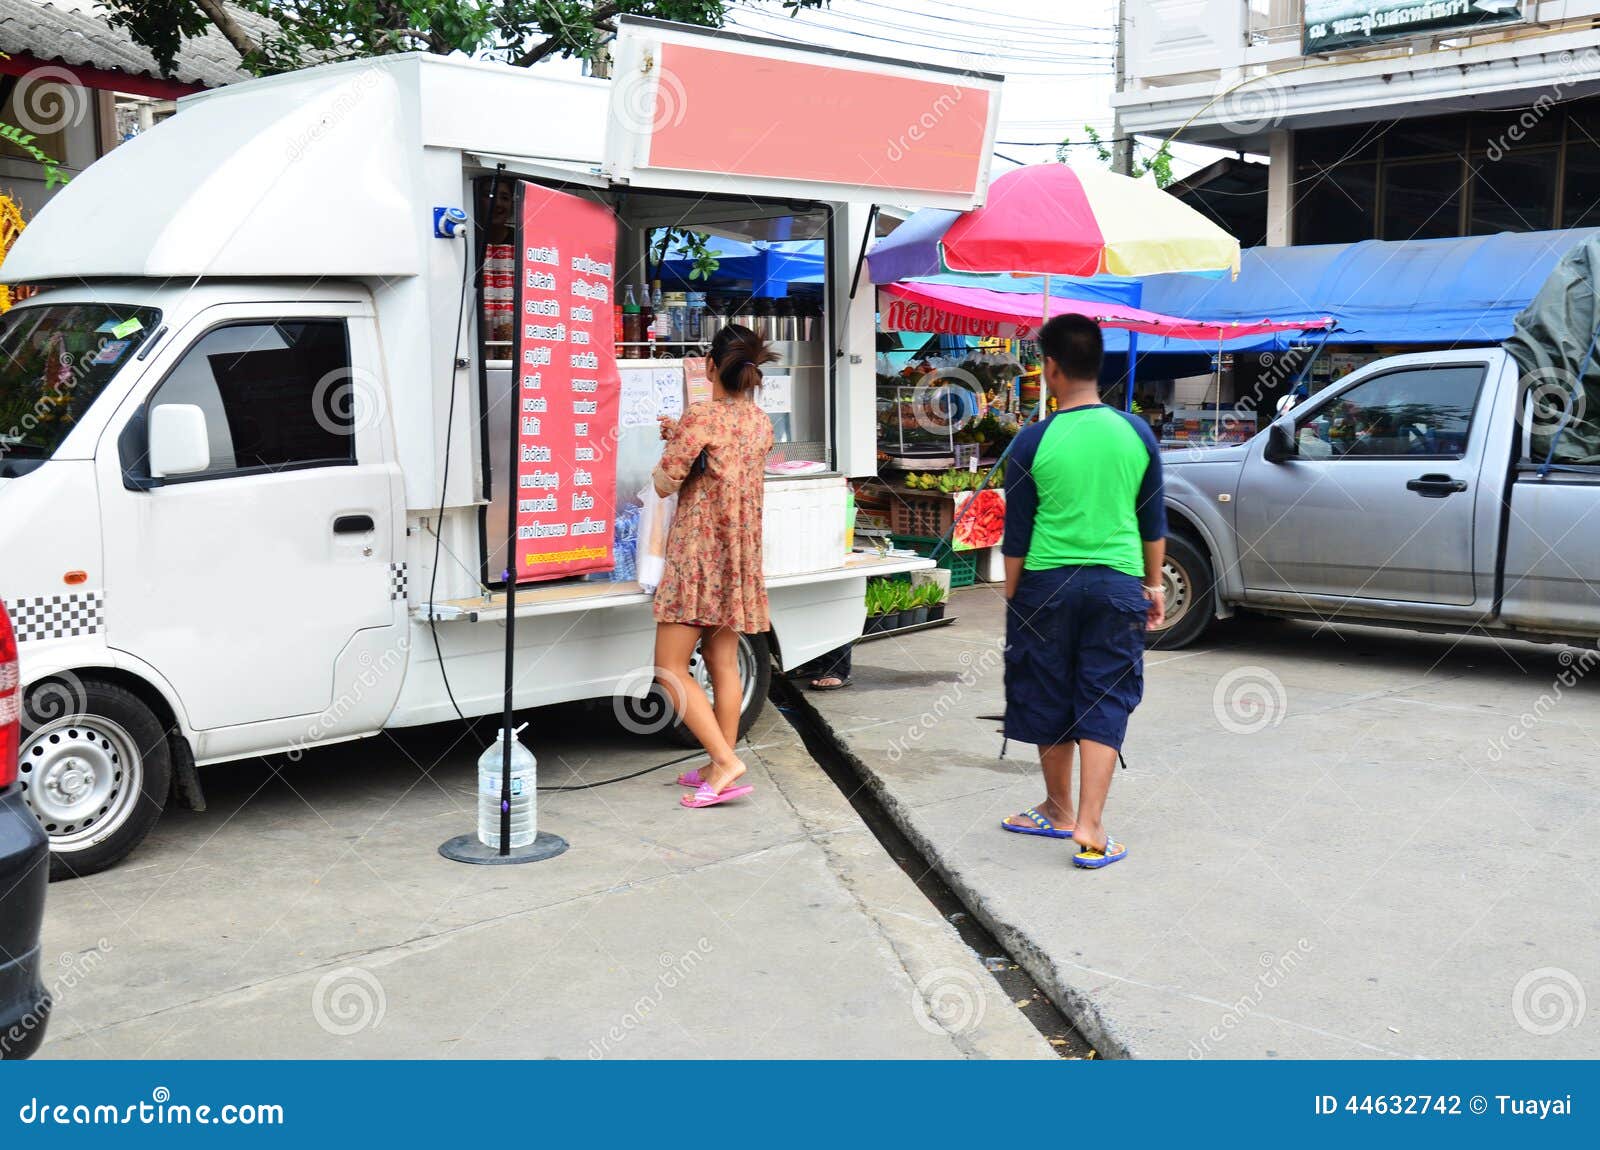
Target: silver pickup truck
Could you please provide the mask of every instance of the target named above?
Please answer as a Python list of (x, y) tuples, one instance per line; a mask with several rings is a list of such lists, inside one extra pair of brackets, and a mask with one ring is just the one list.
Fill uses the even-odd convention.
[(1163, 453), (1169, 520), (1166, 627), (1150, 636), (1151, 646), (1171, 648), (1193, 643), (1215, 622), (1241, 609), (1307, 619), (1395, 625), (1417, 630), (1472, 631), (1545, 641), (1591, 643), (1600, 635), (1600, 467), (1567, 467), (1542, 474), (1535, 455), (1537, 413), (1531, 397), (1521, 394), (1517, 365), (1505, 351), (1495, 348), (1399, 356), (1374, 363), (1303, 402), (1243, 445)]

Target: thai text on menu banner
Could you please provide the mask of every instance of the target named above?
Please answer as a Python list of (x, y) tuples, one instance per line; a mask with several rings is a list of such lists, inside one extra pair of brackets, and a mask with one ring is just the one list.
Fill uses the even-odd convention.
[(612, 283), (615, 252), (615, 221), (607, 208), (524, 182), (519, 186), (517, 386), (519, 401), (517, 536), (514, 550), (517, 581), (544, 580), (613, 568), (613, 519), (616, 487), (615, 452), (620, 389), (613, 347)]

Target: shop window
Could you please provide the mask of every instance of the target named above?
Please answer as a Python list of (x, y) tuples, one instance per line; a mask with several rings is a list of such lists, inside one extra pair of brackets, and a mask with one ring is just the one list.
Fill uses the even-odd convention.
[(1551, 149), (1544, 151), (1508, 153), (1496, 160), (1486, 156), (1475, 157), (1468, 234), (1486, 234), (1507, 231), (1545, 230), (1554, 227), (1558, 153)]
[(1302, 175), (1295, 188), (1294, 219), (1296, 244), (1345, 243), (1374, 238), (1376, 227), (1375, 211), (1377, 167), (1373, 164), (1342, 165), (1336, 172), (1320, 175)]
[(1462, 163), (1456, 159), (1397, 164), (1385, 164), (1384, 171), (1382, 238), (1386, 240), (1406, 240), (1460, 236), (1460, 209), (1463, 182)]
[(1383, 155), (1386, 160), (1431, 156), (1461, 155), (1465, 152), (1467, 143), (1467, 118), (1458, 116), (1398, 120), (1390, 125), (1383, 137)]
[(230, 325), (209, 331), (187, 353), (155, 392), (150, 405), (189, 404), (200, 407), (206, 416), (212, 467), (194, 479), (355, 462), (353, 382), (344, 322), (337, 320), (301, 320)]
[(1547, 104), (1518, 109), (1487, 109), (1473, 117), (1471, 129), (1473, 152), (1487, 152), (1492, 156), (1517, 151), (1521, 149), (1557, 145), (1561, 142), (1563, 114), (1559, 107)]
[(1589, 143), (1573, 143), (1570, 136), (1566, 151), (1561, 226), (1565, 228), (1583, 227), (1600, 225), (1600, 145)]
[(1365, 124), (1337, 127), (1301, 130), (1294, 134), (1294, 151), (1296, 162), (1313, 170), (1346, 163), (1376, 158), (1378, 141), (1384, 131), (1381, 124)]

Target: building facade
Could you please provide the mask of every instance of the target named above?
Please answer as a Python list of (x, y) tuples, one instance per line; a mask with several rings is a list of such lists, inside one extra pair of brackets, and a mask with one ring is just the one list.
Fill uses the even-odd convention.
[[(237, 51), (214, 29), (183, 41), (170, 75), (163, 75), (150, 53), (134, 42), (125, 29), (113, 27), (94, 0), (0, 0), (0, 187), (31, 219), (60, 185), (125, 140), (172, 113), (180, 96), (248, 78)], [(253, 34), (272, 26), (250, 13), (230, 7), (228, 12)]]
[(1269, 159), (1263, 233), (1269, 244), (1340, 243), (1372, 238), (1406, 240), (1600, 225), (1600, 0), (1123, 0), (1121, 19), (1127, 58), (1115, 103), (1123, 132), (1202, 143)]

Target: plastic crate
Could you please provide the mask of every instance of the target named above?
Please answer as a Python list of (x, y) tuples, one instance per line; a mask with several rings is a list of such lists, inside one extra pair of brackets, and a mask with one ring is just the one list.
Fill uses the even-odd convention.
[(890, 537), (896, 547), (908, 548), (925, 557), (933, 557), (937, 554), (936, 564), (950, 572), (950, 585), (952, 589), (971, 586), (976, 582), (979, 551), (951, 551), (942, 538), (913, 535), (903, 535), (896, 533)]
[(929, 494), (912, 494), (896, 491), (891, 493), (890, 512), (890, 527), (892, 534), (936, 539), (949, 533), (954, 521), (954, 500), (950, 495), (941, 493)]

